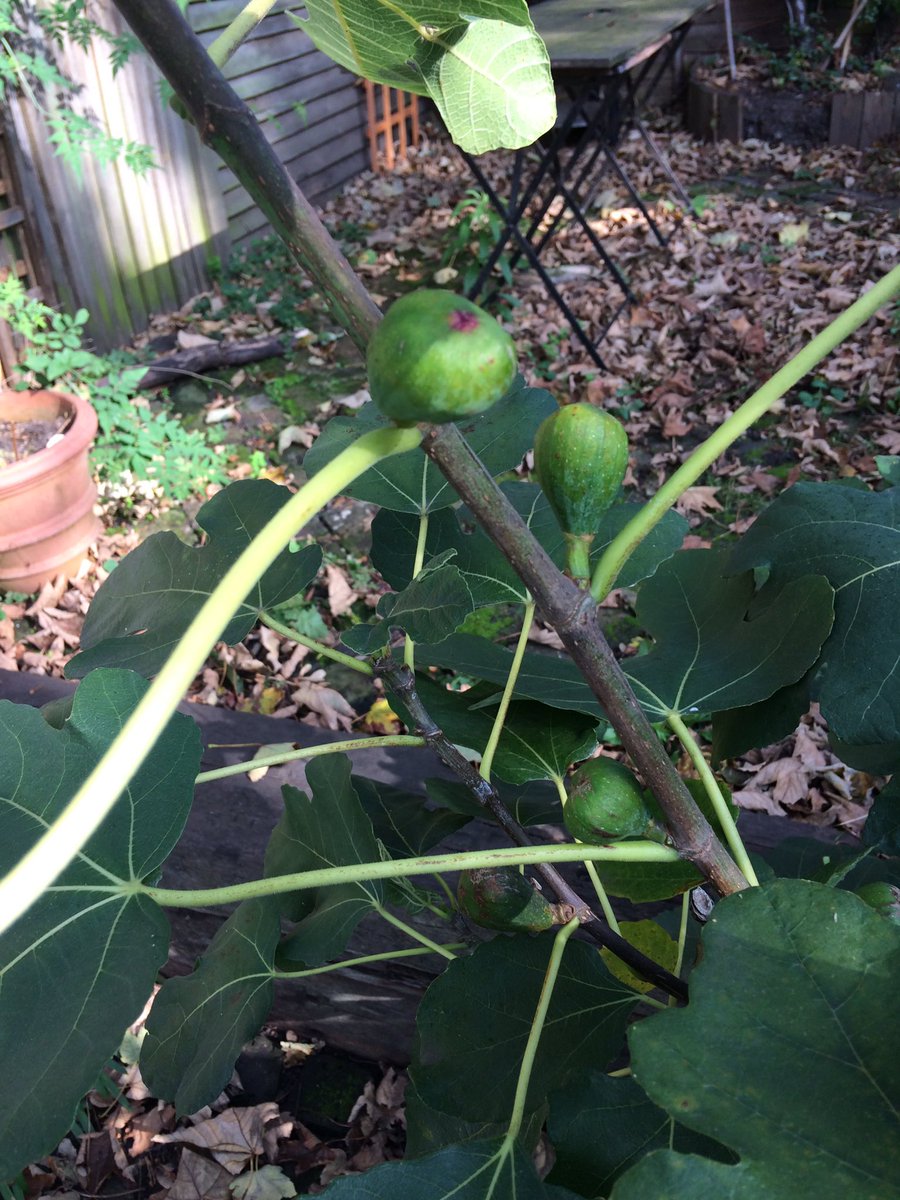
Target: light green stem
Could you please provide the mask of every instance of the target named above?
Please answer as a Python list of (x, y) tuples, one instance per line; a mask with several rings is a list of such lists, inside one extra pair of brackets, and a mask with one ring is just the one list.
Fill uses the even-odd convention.
[(612, 541), (601, 556), (594, 572), (591, 587), (592, 596), (599, 603), (606, 597), (622, 567), (635, 549), (680, 497), (726, 449), (822, 360), (900, 290), (900, 265), (882, 278), (867, 292), (823, 330), (746, 401), (688, 457), (682, 465)]
[(223, 68), (236, 51), (274, 6), (276, 0), (250, 0), (247, 4), (211, 44), (208, 48), (209, 56), (218, 67)]
[[(285, 971), (273, 971), (271, 977), (276, 980), (291, 980), (310, 977), (349, 967), (356, 967), (379, 962), (425, 955), (435, 952), (431, 946), (422, 946), (392, 951), (386, 951), (316, 967), (291, 972)], [(441, 952), (465, 949), (465, 943), (455, 943), (436, 948)]]
[(741, 838), (727, 802), (710, 767), (692, 733), (677, 713), (668, 713), (666, 720), (689, 756), (703, 784), (720, 824), (727, 843), (738, 866), (751, 886), (758, 886), (759, 882)]
[(196, 776), (195, 783), (199, 784), (248, 772), (259, 768), (276, 766), (300, 759), (317, 757), (329, 754), (376, 748), (411, 746), (425, 746), (425, 738), (413, 735), (388, 735), (384, 736), (351, 739), (299, 749), (274, 755), (256, 758), (203, 772)]
[(348, 866), (332, 867), (256, 880), (217, 888), (188, 890), (152, 887), (139, 882), (75, 889), (101, 893), (142, 893), (163, 906), (174, 907), (215, 906), (236, 903), (249, 899), (307, 889), (353, 883), (377, 879), (411, 877), (431, 874), (437, 871), (457, 871), (496, 866), (513, 866), (543, 862), (555, 863), (590, 860), (621, 862), (677, 862), (682, 860), (676, 850), (656, 843), (635, 841), (611, 846), (598, 847), (568, 843), (525, 847), (516, 846), (484, 851), (472, 851), (395, 860), (381, 860)]
[(400, 919), (378, 904), (375, 909), (384, 920), (414, 940), (419, 942), (430, 950), (450, 960), (456, 959), (457, 955), (451, 950), (434, 942), (424, 934), (417, 930)]
[[(424, 564), (427, 537), (429, 522), (429, 514), (424, 511), (420, 513), (417, 542), (412, 572), (412, 580), (416, 579), (421, 571)], [(404, 649), (404, 664), (409, 670), (414, 672), (415, 668), (414, 649), (416, 644), (408, 633), (405, 638)]]
[(523, 1122), (528, 1089), (538, 1048), (567, 942), (580, 924), (579, 919), (575, 917), (556, 934), (547, 967), (539, 999), (532, 1022), (522, 1059), (513, 1106), (505, 1141), (510, 1144), (516, 1141)]
[(0, 882), (0, 932), (10, 927), (31, 905), (77, 855), (128, 786), (175, 711), (178, 704), (231, 617), (300, 528), (360, 474), (387, 456), (411, 450), (420, 443), (420, 430), (391, 428), (366, 433), (343, 451), (307, 483), (264, 526), (220, 580), (173, 649), (153, 683), (90, 775), (36, 844)]
[[(618, 934), (622, 933), (607, 893), (593, 863), (586, 860), (583, 864), (590, 879), (604, 915), (611, 929)], [(554, 780), (561, 803), (564, 809), (568, 798), (562, 778), (556, 776)], [(576, 838), (576, 844), (583, 845)]]
[[(690, 891), (685, 891), (682, 896), (681, 914), (677, 945), (677, 955), (673, 973), (676, 977), (680, 977), (683, 964), (690, 907)], [(668, 1001), (669, 1007), (674, 1006), (677, 1002), (675, 996), (669, 996)]]
[(486, 781), (490, 781), (492, 763), (504, 726), (507, 714), (524, 657), (535, 612), (535, 603), (530, 598), (525, 605), (523, 623), (512, 660), (504, 689), (487, 743), (482, 758), (479, 775)]
[(281, 622), (270, 613), (263, 611), (259, 617), (260, 622), (291, 641), (304, 646), (323, 657), (329, 658), (351, 669), (369, 676), (373, 676), (373, 670), (369, 664), (302, 634)]

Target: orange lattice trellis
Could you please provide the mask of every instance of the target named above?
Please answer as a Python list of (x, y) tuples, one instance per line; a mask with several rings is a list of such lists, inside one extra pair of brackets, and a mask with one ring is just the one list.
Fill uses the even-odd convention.
[(419, 100), (417, 96), (366, 80), (365, 85), (368, 119), (368, 134), (371, 168), (376, 171), (393, 169), (397, 164), (407, 161), (409, 149), (417, 147), (419, 139)]

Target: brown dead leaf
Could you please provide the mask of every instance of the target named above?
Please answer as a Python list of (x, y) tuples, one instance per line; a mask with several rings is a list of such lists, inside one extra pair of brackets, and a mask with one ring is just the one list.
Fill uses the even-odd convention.
[(232, 1200), (230, 1189), (232, 1175), (219, 1163), (185, 1148), (180, 1157), (177, 1174), (171, 1187), (164, 1194), (167, 1200)]
[(267, 1128), (274, 1126), (279, 1130), (285, 1129), (285, 1122), (281, 1117), (278, 1106), (273, 1102), (266, 1102), (258, 1105), (242, 1108), (227, 1107), (219, 1114), (190, 1127), (167, 1134), (157, 1134), (152, 1140), (157, 1143), (195, 1146), (208, 1152), (231, 1175), (241, 1174), (250, 1160), (263, 1156), (272, 1145), (266, 1141)]
[(683, 514), (696, 514), (704, 517), (710, 513), (722, 510), (722, 504), (715, 498), (718, 488), (713, 486), (696, 485), (685, 490), (680, 497), (675, 506), (677, 510)]
[(298, 680), (298, 685), (291, 695), (292, 702), (307, 709), (316, 719), (304, 718), (304, 723), (319, 725), (334, 731), (351, 729), (357, 714), (340, 693), (309, 678)]
[(353, 606), (359, 598), (359, 593), (352, 587), (346, 574), (341, 568), (333, 564), (327, 564), (325, 570), (329, 609), (333, 616), (337, 617), (351, 610)]

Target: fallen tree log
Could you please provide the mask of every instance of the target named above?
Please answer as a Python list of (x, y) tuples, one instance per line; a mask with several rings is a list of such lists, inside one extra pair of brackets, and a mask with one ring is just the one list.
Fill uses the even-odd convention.
[(140, 390), (153, 388), (176, 381), (183, 376), (198, 374), (225, 366), (234, 366), (270, 357), (283, 356), (285, 352), (285, 344), (281, 336), (272, 336), (262, 339), (231, 342), (215, 342), (179, 351), (150, 364), (137, 384)]

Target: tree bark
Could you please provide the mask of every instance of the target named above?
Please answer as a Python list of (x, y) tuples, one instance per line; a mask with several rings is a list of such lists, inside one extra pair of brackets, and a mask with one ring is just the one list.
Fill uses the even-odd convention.
[[(696, 865), (723, 895), (740, 890), (748, 884), (700, 811), (662, 747), (607, 644), (589, 597), (561, 574), (508, 502), (453, 424), (429, 430), (422, 444), (533, 593), (535, 600), (559, 633), (662, 808), (679, 852)], [(249, 108), (236, 95), (172, 0), (114, 0), (119, 9), (184, 104), (204, 140), (218, 152), (269, 219), (300, 266), (321, 289), (335, 318), (363, 350), (381, 314), (352, 268), (272, 149)]]

